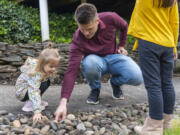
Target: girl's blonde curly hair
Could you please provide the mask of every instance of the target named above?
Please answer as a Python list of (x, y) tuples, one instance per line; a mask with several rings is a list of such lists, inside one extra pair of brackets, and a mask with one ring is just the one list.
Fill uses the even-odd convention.
[(58, 49), (53, 48), (53, 44), (49, 42), (48, 44), (43, 51), (42, 51), (37, 59), (37, 64), (34, 70), (29, 74), (33, 76), (34, 75), (38, 72), (40, 72), (42, 75), (44, 80), (47, 76), (46, 73), (44, 71), (44, 67), (49, 61), (49, 59), (55, 59), (59, 61), (60, 61), (60, 57), (61, 58), (59, 54)]

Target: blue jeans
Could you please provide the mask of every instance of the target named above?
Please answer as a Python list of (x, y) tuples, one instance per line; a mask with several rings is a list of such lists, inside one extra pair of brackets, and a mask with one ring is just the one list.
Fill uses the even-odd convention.
[(113, 84), (120, 86), (124, 84), (134, 85), (138, 85), (142, 83), (143, 80), (142, 73), (139, 67), (130, 57), (120, 54), (116, 54), (106, 55), (105, 57), (101, 57), (96, 55), (91, 54), (84, 58), (84, 59), (82, 62), (82, 71), (84, 76), (88, 82), (92, 90), (101, 88), (101, 85), (100, 80), (103, 75), (107, 74), (111, 74), (112, 76), (111, 80)]
[(173, 71), (174, 61), (174, 57), (173, 48), (164, 47), (144, 40), (139, 39), (139, 46), (138, 50), (139, 54), (139, 62), (143, 75), (145, 86), (147, 91), (149, 106), (149, 114), (152, 119), (156, 119), (159, 120), (163, 119), (163, 113), (170, 114), (172, 115), (175, 102), (175, 94), (173, 85), (172, 81)]

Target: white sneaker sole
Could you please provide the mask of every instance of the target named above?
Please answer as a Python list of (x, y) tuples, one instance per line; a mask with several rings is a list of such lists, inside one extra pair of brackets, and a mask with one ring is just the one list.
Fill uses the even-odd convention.
[(95, 102), (92, 102), (87, 100), (86, 103), (89, 104), (95, 105), (99, 104), (99, 101)]
[(32, 109), (23, 107), (22, 110), (22, 111), (26, 112), (30, 112), (34, 110)]
[(124, 100), (126, 98), (123, 96), (119, 98), (114, 97), (113, 93), (112, 95), (112, 98), (116, 100)]

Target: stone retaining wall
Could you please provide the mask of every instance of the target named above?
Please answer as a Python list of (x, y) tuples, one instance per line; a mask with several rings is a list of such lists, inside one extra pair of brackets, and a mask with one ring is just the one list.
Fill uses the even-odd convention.
[[(33, 57), (37, 57), (39, 54), (43, 49), (46, 44), (47, 43), (38, 43), (24, 44), (18, 43), (20, 44), (11, 45), (6, 43), (0, 42), (0, 84), (10, 84), (14, 85), (17, 78), (20, 74), (20, 68), (23, 64), (25, 60), (26, 60), (28, 56)], [(62, 81), (67, 67), (69, 54), (69, 50), (70, 44), (54, 44), (54, 47), (58, 49), (61, 56), (62, 57), (56, 78), (55, 78), (51, 80), (52, 84), (61, 84)], [(86, 82), (82, 74), (82, 72), (79, 72), (78, 76), (75, 83), (84, 83)], [(105, 83), (107, 81), (109, 77), (107, 76), (106, 76), (102, 79)]]
[[(35, 57), (37, 57), (42, 50), (43, 50), (45, 43), (40, 43), (22, 44), (11, 45), (9, 44), (0, 42), (0, 83), (3, 84), (15, 84), (15, 82), (20, 73), (20, 66), (23, 65), (24, 62), (28, 56)], [(62, 80), (67, 67), (69, 50), (69, 44), (55, 44), (54, 46), (59, 49), (59, 53), (61, 54), (62, 58), (60, 66), (60, 68), (58, 69), (58, 73), (56, 78), (52, 80), (52, 83), (59, 84), (60, 84)], [(80, 72), (78, 76), (78, 77), (77, 81), (82, 82), (83, 80), (83, 78), (81, 72)]]
[[(33, 57), (37, 57), (39, 54), (43, 49), (46, 43), (36, 43), (24, 44), (18, 43), (20, 44), (11, 45), (6, 43), (0, 42), (0, 84), (12, 84), (14, 85), (16, 80), (20, 73), (20, 67), (21, 67), (28, 56)], [(62, 57), (60, 67), (59, 66), (57, 77), (52, 80), (51, 82), (54, 84), (61, 84), (63, 78), (67, 67), (68, 61), (69, 50), (70, 44), (55, 44), (54, 47), (58, 49), (61, 56)], [(129, 56), (133, 58), (135, 61), (139, 61), (137, 59), (137, 51), (132, 51), (132, 45), (127, 45), (126, 48), (128, 50)], [(81, 72), (80, 71), (76, 80), (76, 83), (82, 83), (86, 82)], [(108, 78), (109, 80), (109, 75), (108, 75), (102, 78), (103, 83), (104, 82), (107, 82)]]

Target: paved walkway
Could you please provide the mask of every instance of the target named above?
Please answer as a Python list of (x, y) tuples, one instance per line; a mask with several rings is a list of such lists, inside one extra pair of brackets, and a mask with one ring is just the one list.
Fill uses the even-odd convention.
[[(127, 105), (138, 103), (142, 103), (147, 102), (146, 93), (145, 89), (143, 84), (139, 86), (133, 86), (125, 85), (123, 86), (123, 90), (125, 95), (125, 99), (117, 101), (118, 100), (113, 100), (111, 96), (112, 95), (112, 91), (111, 87), (109, 83), (103, 83), (102, 86), (100, 98), (100, 104), (98, 105), (90, 105), (86, 104), (86, 99), (90, 91), (90, 89), (88, 85), (87, 84), (75, 85), (75, 87), (69, 103), (68, 104), (68, 112), (84, 111), (88, 111), (93, 110), (106, 108), (107, 106), (116, 107), (121, 107)], [(14, 93), (14, 86), (4, 85), (0, 85), (0, 110), (6, 110), (15, 113), (22, 112), (21, 109), (23, 105), (23, 103), (18, 101), (15, 97)], [(49, 102), (49, 106), (48, 106), (47, 110), (50, 111), (54, 112), (59, 102), (60, 92), (61, 87), (59, 86), (51, 86), (43, 96), (43, 99)], [(180, 103), (180, 77), (174, 77), (174, 79), (173, 80), (176, 92), (176, 101), (179, 105)]]

